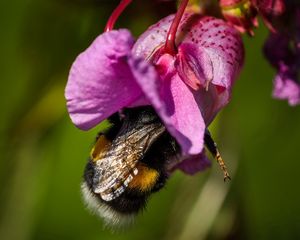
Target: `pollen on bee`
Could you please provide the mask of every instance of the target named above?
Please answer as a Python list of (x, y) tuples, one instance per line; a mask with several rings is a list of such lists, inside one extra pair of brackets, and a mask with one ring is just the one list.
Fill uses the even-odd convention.
[(101, 135), (97, 140), (95, 145), (94, 146), (91, 151), (90, 156), (93, 162), (95, 162), (100, 159), (103, 158), (106, 153), (108, 149), (111, 144), (111, 141), (108, 140), (105, 136), (106, 135)]
[(159, 172), (154, 169), (148, 167), (142, 164), (138, 164), (137, 166), (138, 172), (136, 176), (135, 175), (129, 184), (130, 189), (131, 188), (135, 188), (141, 191), (146, 191), (151, 189), (155, 184), (159, 176)]

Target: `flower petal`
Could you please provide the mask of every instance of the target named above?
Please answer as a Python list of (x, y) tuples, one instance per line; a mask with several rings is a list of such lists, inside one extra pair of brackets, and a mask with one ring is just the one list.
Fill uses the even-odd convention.
[(197, 90), (194, 94), (194, 96), (197, 102), (200, 109), (206, 125), (207, 126), (211, 123), (218, 112), (229, 102), (230, 98), (230, 92), (228, 91), (223, 90), (225, 89), (212, 84), (210, 84), (207, 90), (202, 88), (202, 89)]
[(210, 160), (206, 157), (204, 149), (200, 154), (196, 155), (192, 155), (182, 161), (173, 167), (171, 171), (178, 169), (179, 169), (185, 173), (191, 175), (193, 175), (197, 173), (206, 169), (211, 166), (211, 164)]
[(182, 43), (178, 50), (178, 55), (177, 68), (179, 76), (185, 81), (185, 83), (195, 90), (198, 90), (202, 85), (202, 88), (205, 87), (205, 84), (213, 80), (213, 65), (211, 61), (210, 56), (206, 53), (204, 49), (197, 48), (197, 45), (189, 43)]
[[(181, 79), (177, 74), (172, 74), (172, 70), (169, 70), (163, 79), (158, 76), (156, 70), (152, 66), (152, 78), (150, 78), (144, 74), (146, 63), (140, 60), (140, 65), (134, 64), (137, 66), (133, 72), (140, 87), (157, 112), (161, 119), (162, 119), (171, 135), (175, 138), (180, 145), (181, 149), (184, 154), (199, 154), (203, 148), (203, 138), (205, 129), (205, 125), (199, 108), (191, 90)], [(169, 66), (174, 66), (174, 59), (169, 55), (163, 55), (161, 61)], [(149, 65), (147, 68), (149, 72)]]
[[(205, 17), (195, 14), (186, 13), (181, 21), (177, 35), (176, 41), (178, 49), (178, 60), (176, 64), (179, 75), (188, 85), (195, 89), (206, 80), (211, 80), (211, 82), (227, 91), (226, 96), (228, 96), (227, 103), (231, 92), (231, 87), (238, 75), (243, 65), (244, 57), (244, 51), (242, 39), (237, 31), (222, 20), (211, 17)], [(146, 59), (152, 59), (156, 62), (156, 52), (165, 42), (167, 36), (167, 32), (174, 16), (170, 15), (149, 28), (137, 41), (133, 48), (133, 53)]]
[(84, 130), (90, 129), (109, 116), (123, 107), (128, 105), (138, 98), (142, 93), (133, 76), (129, 66), (127, 60), (130, 55), (134, 41), (129, 31), (125, 30), (116, 30), (99, 35), (91, 46), (78, 56), (71, 68), (67, 85), (65, 91), (65, 95), (67, 102), (67, 106), (71, 119), (76, 126)]
[(168, 31), (174, 17), (174, 15), (171, 15), (164, 18), (155, 24), (149, 27), (137, 40), (133, 47), (132, 51), (135, 56), (141, 57), (148, 60), (152, 58), (155, 51), (164, 45), (166, 40), (167, 34)]
[(201, 152), (203, 148), (203, 139), (205, 128), (205, 124), (201, 112), (195, 99), (193, 93), (189, 87), (184, 83), (180, 77), (176, 74), (172, 79), (165, 79), (162, 88), (162, 97), (165, 103), (167, 108), (166, 115), (163, 115), (163, 119), (166, 118), (170, 118), (171, 122), (167, 127), (170, 132), (177, 140), (181, 146), (184, 153), (193, 154), (197, 154)]
[[(267, 58), (272, 65), (276, 68), (277, 72), (274, 82), (273, 97), (280, 99), (287, 99), (290, 105), (293, 106), (300, 104), (300, 85), (299, 81), (300, 53), (299, 37), (300, 29), (296, 24), (295, 26), (295, 21), (291, 21), (291, 29), (295, 28), (295, 31), (290, 31), (287, 35), (287, 32), (283, 30), (282, 32), (274, 33), (270, 34), (264, 46), (264, 51)], [(300, 10), (298, 13), (296, 9), (294, 17), (291, 12), (290, 18), (293, 20), (297, 20), (297, 13), (300, 17)]]
[(293, 106), (300, 104), (300, 85), (296, 80), (296, 75), (291, 72), (288, 66), (283, 65), (282, 63), (279, 72), (275, 78), (274, 83), (273, 96), (274, 98), (283, 99), (287, 99), (290, 105)]
[[(222, 20), (211, 17), (201, 17), (196, 22), (195, 20), (190, 30), (191, 34), (187, 34), (181, 44), (187, 43), (191, 44), (198, 48), (200, 53), (205, 52), (209, 57), (212, 64), (213, 74), (212, 83), (216, 85), (221, 86), (227, 89), (230, 89), (238, 75), (243, 65), (244, 53), (243, 44), (240, 36), (237, 31)], [(186, 50), (184, 54), (193, 54), (193, 52), (188, 53)], [(181, 28), (187, 27), (184, 24)], [(181, 48), (180, 44), (178, 48)]]

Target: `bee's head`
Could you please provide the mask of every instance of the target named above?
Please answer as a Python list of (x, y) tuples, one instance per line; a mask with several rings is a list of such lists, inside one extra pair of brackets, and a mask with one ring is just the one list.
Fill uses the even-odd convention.
[(83, 197), (89, 208), (102, 217), (109, 225), (122, 225), (132, 221), (135, 215), (144, 208), (151, 193), (158, 191), (164, 186), (168, 176), (166, 169), (167, 162), (178, 153), (179, 148), (176, 142), (168, 133), (153, 109), (149, 107), (140, 107), (142, 108), (129, 109), (125, 110), (123, 115), (115, 115), (111, 118), (112, 126), (107, 132), (100, 134), (92, 151), (84, 173), (84, 180), (82, 186)]

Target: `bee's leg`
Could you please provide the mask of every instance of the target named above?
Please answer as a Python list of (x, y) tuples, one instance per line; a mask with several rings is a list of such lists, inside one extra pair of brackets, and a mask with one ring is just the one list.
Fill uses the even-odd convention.
[(229, 180), (231, 180), (229, 173), (228, 173), (226, 165), (224, 161), (221, 156), (217, 147), (217, 145), (213, 139), (212, 138), (210, 132), (206, 129), (204, 138), (205, 144), (207, 148), (211, 153), (217, 161), (220, 167), (223, 172), (224, 176), (224, 181)]

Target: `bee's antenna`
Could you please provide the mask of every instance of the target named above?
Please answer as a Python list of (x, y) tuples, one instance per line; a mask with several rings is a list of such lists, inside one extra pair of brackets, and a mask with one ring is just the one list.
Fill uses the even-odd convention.
[(220, 167), (223, 172), (224, 176), (224, 181), (229, 180), (231, 180), (229, 173), (228, 173), (226, 165), (224, 161), (221, 156), (221, 155), (217, 147), (217, 146), (216, 142), (212, 139), (211, 135), (208, 129), (206, 129), (204, 138), (205, 144), (207, 148), (211, 153), (217, 161)]

